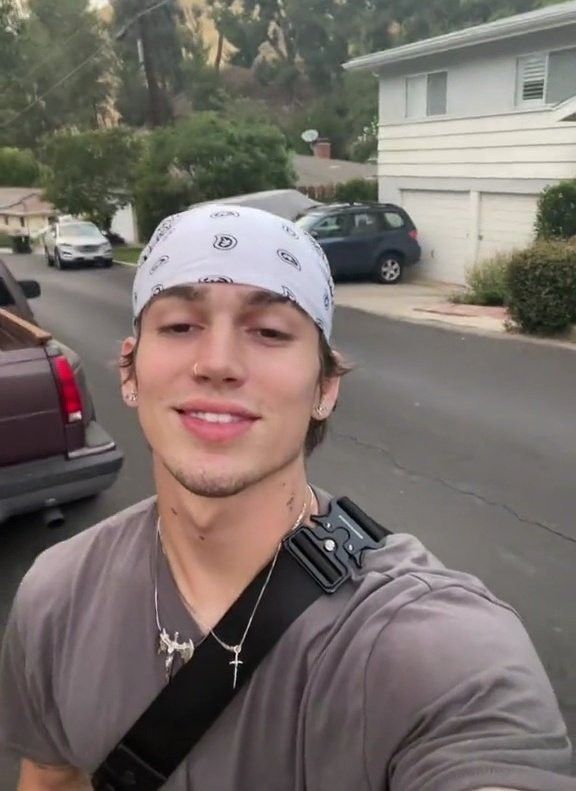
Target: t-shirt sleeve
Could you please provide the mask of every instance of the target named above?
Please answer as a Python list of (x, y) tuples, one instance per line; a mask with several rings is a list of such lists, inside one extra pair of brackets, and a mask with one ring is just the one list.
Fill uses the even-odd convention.
[[(517, 615), (512, 610), (483, 594), (456, 585), (436, 590), (424, 589), (419, 599), (403, 606), (379, 632), (367, 661), (364, 682), (364, 704), (366, 713), (364, 753), (371, 788), (394, 791), (470, 791), (483, 788), (522, 789), (526, 791), (575, 791), (576, 782), (570, 778), (571, 747), (553, 690), (531, 642)], [(394, 745), (391, 751), (382, 749), (383, 742)]]
[(23, 593), (21, 588), (15, 600), (3, 638), (0, 660), (0, 749), (8, 751), (20, 759), (24, 758), (47, 765), (61, 766), (67, 763), (48, 728), (48, 719), (54, 716), (54, 708), (51, 702), (51, 675), (50, 668), (51, 646), (47, 644), (44, 651), (38, 651), (42, 626), (35, 622), (30, 602)]

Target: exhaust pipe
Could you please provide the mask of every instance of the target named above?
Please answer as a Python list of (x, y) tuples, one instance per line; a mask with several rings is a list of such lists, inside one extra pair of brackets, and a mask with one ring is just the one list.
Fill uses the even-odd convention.
[(64, 523), (65, 519), (64, 515), (54, 499), (46, 503), (42, 516), (44, 526), (50, 528), (55, 528), (60, 526)]

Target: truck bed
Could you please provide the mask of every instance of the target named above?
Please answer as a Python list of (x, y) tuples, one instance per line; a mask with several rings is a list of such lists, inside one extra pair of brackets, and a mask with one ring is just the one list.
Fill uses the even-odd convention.
[(52, 336), (44, 330), (4, 309), (0, 308), (0, 352), (7, 351), (13, 351), (28, 348), (41, 347), (50, 341)]

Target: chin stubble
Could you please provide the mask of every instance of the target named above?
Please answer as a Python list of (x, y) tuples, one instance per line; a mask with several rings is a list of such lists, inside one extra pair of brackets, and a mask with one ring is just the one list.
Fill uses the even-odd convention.
[(222, 498), (234, 496), (260, 483), (270, 477), (280, 473), (294, 463), (301, 456), (301, 451), (296, 451), (276, 466), (258, 470), (248, 471), (234, 475), (220, 476), (216, 473), (210, 473), (205, 470), (192, 472), (171, 464), (163, 459), (163, 465), (170, 475), (187, 491), (197, 496), (209, 498)]

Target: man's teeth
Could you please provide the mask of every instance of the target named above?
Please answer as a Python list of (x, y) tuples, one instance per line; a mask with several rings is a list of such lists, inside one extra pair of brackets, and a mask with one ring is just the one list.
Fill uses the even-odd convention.
[(212, 423), (219, 423), (223, 424), (239, 422), (244, 419), (237, 415), (221, 413), (200, 412), (195, 411), (193, 412), (188, 412), (187, 414), (197, 419)]

